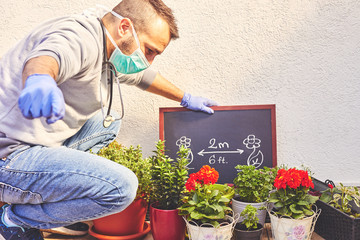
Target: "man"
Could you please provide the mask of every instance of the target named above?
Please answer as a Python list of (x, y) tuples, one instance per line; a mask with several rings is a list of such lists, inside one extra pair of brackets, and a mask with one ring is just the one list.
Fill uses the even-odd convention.
[(0, 158), (0, 201), (9, 203), (1, 207), (0, 239), (43, 239), (38, 229), (50, 229), (97, 218), (122, 211), (133, 201), (137, 187), (137, 178), (129, 169), (93, 154), (88, 153), (90, 149), (95, 152), (107, 145), (116, 138), (120, 127), (119, 115), (111, 111), (107, 117), (101, 109), (105, 101), (107, 80), (116, 74), (120, 82), (136, 85), (143, 89), (180, 102), (184, 106), (192, 110), (213, 113), (209, 106), (217, 104), (210, 100), (185, 93), (173, 85), (159, 74), (147, 69), (157, 55), (163, 52), (171, 40), (179, 36), (172, 11), (160, 0), (124, 0), (111, 11), (87, 12), (81, 15), (52, 19), (40, 25), (4, 55), (0, 61)]

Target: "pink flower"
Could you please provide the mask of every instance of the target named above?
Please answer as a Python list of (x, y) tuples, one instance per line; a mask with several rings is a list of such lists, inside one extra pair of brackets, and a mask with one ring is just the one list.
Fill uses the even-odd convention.
[(303, 225), (298, 226), (294, 227), (293, 232), (293, 236), (294, 236), (296, 240), (300, 240), (304, 239), (305, 233), (306, 235), (305, 228)]

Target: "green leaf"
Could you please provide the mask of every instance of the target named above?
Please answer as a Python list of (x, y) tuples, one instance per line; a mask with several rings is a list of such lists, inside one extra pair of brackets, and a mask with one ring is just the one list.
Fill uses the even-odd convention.
[(353, 199), (352, 196), (348, 195), (345, 195), (345, 198), (350, 201)]
[(305, 206), (309, 205), (308, 204), (308, 202), (304, 201), (300, 201), (296, 204), (300, 205)]
[(306, 199), (310, 204), (314, 204), (319, 198), (318, 196), (313, 196), (308, 194), (306, 195)]
[(196, 211), (194, 211), (190, 213), (190, 217), (194, 219), (202, 219), (204, 216), (205, 215)]
[(290, 205), (290, 207), (291, 212), (292, 212), (296, 214), (301, 214), (302, 212), (302, 211), (297, 209), (295, 204), (294, 204)]
[(330, 202), (332, 198), (331, 195), (325, 194), (323, 193), (320, 198), (320, 200), (326, 203), (329, 203)]
[(196, 205), (197, 203), (195, 201), (191, 200), (187, 202), (189, 203), (188, 204), (192, 205)]
[(219, 194), (219, 190), (216, 189), (212, 191), (211, 196), (212, 197), (217, 196)]
[(196, 192), (193, 196), (193, 198), (192, 198), (194, 202), (198, 203), (199, 201), (198, 195)]
[(314, 214), (313, 211), (311, 211), (307, 209), (303, 209), (304, 214), (308, 216), (310, 216)]
[(214, 204), (213, 206), (216, 211), (219, 212), (223, 211), (223, 208), (218, 204)]
[(219, 200), (219, 202), (227, 203), (230, 202), (230, 199), (229, 199), (225, 197), (221, 197)]
[(279, 199), (269, 199), (268, 202), (273, 202), (274, 203), (279, 202)]

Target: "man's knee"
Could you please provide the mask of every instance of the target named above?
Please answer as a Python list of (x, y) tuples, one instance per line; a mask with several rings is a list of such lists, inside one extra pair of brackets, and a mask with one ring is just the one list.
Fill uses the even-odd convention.
[[(129, 169), (130, 173), (127, 176), (127, 178), (123, 180), (126, 182), (120, 185), (123, 187), (120, 189), (124, 189), (123, 193), (120, 195), (120, 199), (124, 201), (123, 202), (127, 201), (127, 204), (125, 205), (130, 205), (131, 203), (135, 198), (137, 193), (138, 185), (138, 180), (135, 174), (130, 170)], [(123, 186), (125, 185), (126, 187)]]
[(107, 206), (111, 212), (119, 212), (123, 210), (132, 203), (136, 196), (138, 185), (138, 180), (135, 174), (130, 170), (122, 166), (121, 174), (116, 180), (111, 183), (112, 187), (112, 191), (107, 191), (101, 198), (102, 204)]

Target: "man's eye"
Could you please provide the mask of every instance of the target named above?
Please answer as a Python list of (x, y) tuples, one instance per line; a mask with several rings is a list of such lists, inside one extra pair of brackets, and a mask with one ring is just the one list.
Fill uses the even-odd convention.
[(149, 48), (145, 49), (147, 50), (147, 54), (153, 54), (155, 52)]

